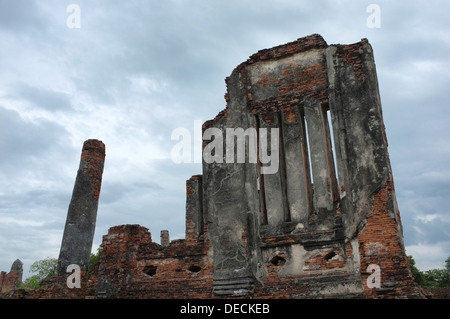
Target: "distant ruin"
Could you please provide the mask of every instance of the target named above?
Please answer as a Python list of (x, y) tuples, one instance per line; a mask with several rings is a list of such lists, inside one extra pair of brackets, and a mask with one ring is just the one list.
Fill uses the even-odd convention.
[(0, 293), (5, 293), (14, 290), (19, 287), (17, 286), (22, 283), (23, 271), (23, 264), (21, 260), (17, 259), (13, 262), (9, 273), (4, 272), (6, 271), (1, 271), (0, 276)]
[[(168, 231), (161, 232), (161, 244), (154, 242), (147, 228), (139, 225), (123, 225), (112, 227), (103, 238), (101, 259), (94, 274), (89, 281), (83, 278), (82, 289), (70, 289), (65, 286), (66, 273), (46, 284), (48, 288), (26, 295), (30, 298), (217, 298), (228, 297), (251, 298), (423, 298), (422, 292), (414, 282), (404, 247), (402, 229), (388, 153), (376, 72), (372, 48), (367, 39), (348, 45), (328, 45), (320, 35), (314, 34), (280, 46), (260, 51), (235, 68), (227, 79), (226, 108), (213, 119), (203, 124), (203, 131), (216, 127), (226, 138), (227, 128), (277, 128), (278, 149), (279, 155), (278, 171), (268, 174), (261, 174), (262, 162), (203, 162), (203, 174), (193, 176), (186, 181), (186, 238), (170, 241)], [(89, 245), (89, 238), (82, 242), (72, 237), (66, 241), (72, 247)], [(262, 138), (258, 134), (256, 138), (257, 152), (261, 151)]]

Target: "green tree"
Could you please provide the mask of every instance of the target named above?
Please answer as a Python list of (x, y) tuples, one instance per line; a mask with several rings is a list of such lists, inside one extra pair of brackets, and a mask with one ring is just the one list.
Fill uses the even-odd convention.
[(88, 277), (89, 279), (92, 275), (95, 269), (96, 264), (99, 263), (101, 256), (102, 252), (102, 248), (101, 246), (97, 249), (97, 253), (95, 254), (91, 253), (90, 258), (88, 270)]
[(443, 269), (434, 269), (426, 271), (424, 274), (426, 285), (430, 287), (450, 287), (450, 257), (448, 257), (445, 262), (445, 268)]
[(442, 279), (442, 283), (443, 283), (445, 287), (450, 287), (450, 256), (446, 259), (445, 264), (445, 272)]
[(410, 265), (414, 280), (416, 283), (422, 286), (425, 284), (424, 274), (415, 266), (416, 263), (412, 255), (410, 255), (406, 257), (408, 257)]
[(445, 262), (445, 269), (434, 269), (428, 270), (424, 272), (420, 271), (415, 265), (415, 261), (412, 256), (408, 256), (410, 263), (414, 279), (417, 283), (423, 287), (450, 287), (450, 257), (447, 258)]
[(30, 273), (35, 273), (26, 279), (23, 284), (22, 287), (26, 289), (35, 289), (39, 288), (42, 281), (49, 278), (54, 277), (57, 273), (57, 259), (48, 257), (42, 260), (36, 261), (30, 266)]

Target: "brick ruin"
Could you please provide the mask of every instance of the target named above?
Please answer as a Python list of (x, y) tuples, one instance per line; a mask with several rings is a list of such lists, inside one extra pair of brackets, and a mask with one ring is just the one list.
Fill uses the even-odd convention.
[(20, 259), (16, 259), (13, 263), (12, 265), (9, 273), (4, 272), (6, 271), (1, 271), (0, 274), (0, 294), (15, 290), (22, 281), (23, 273), (23, 264), (21, 260)]
[[(213, 119), (203, 124), (203, 132), (213, 127), (227, 136), (227, 128), (275, 128), (279, 144), (279, 166), (276, 172), (263, 175), (262, 170), (267, 164), (261, 162), (230, 163), (225, 161), (203, 162), (203, 174), (192, 176), (186, 183), (186, 238), (170, 241), (168, 231), (161, 232), (161, 244), (154, 242), (148, 229), (139, 225), (121, 225), (110, 228), (102, 243), (103, 252), (94, 274), (88, 281), (83, 277), (82, 289), (68, 289), (64, 280), (53, 279), (46, 288), (29, 297), (129, 298), (422, 298), (423, 294), (414, 282), (404, 247), (401, 223), (388, 153), (376, 72), (372, 48), (367, 39), (348, 45), (328, 45), (320, 35), (314, 34), (280, 46), (260, 51), (234, 69), (227, 79), (226, 108)], [(259, 134), (256, 138), (258, 153), (265, 142)], [(379, 275), (378, 286), (370, 284), (375, 275)], [(370, 271), (375, 264), (376, 274)]]

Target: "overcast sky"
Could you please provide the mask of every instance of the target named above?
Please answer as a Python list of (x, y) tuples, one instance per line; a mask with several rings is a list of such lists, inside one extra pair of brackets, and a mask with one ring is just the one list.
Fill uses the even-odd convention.
[[(194, 0), (109, 1), (94, 0), (46, 1), (0, 0), (0, 270), (8, 271), (16, 258), (23, 260), (25, 277), (32, 262), (47, 257), (58, 257), (66, 217), (84, 141), (91, 138), (101, 139), (106, 144), (106, 157), (93, 250), (98, 248), (109, 227), (124, 224), (139, 224), (149, 228), (155, 241), (160, 242), (160, 230), (168, 228), (172, 239), (185, 237), (185, 182), (190, 176), (201, 173), (201, 164), (175, 164), (171, 158), (171, 149), (177, 142), (171, 140), (171, 131), (181, 127), (194, 132), (194, 121), (211, 119), (225, 107), (225, 79), (235, 67), (259, 50), (286, 43), (314, 33), (320, 33), (328, 44), (349, 44), (368, 38), (374, 50), (390, 155), (407, 252), (415, 258), (419, 269), (443, 268), (445, 259), (450, 255), (450, 97), (450, 1), (352, 1)], [(371, 3), (380, 8), (379, 25), (366, 24), (374, 11), (366, 10)], [(80, 20), (75, 20), (77, 11), (72, 11), (70, 4), (78, 4)]]

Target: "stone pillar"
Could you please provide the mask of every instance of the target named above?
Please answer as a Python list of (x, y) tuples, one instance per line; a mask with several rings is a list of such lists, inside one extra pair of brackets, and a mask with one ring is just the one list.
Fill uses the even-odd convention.
[(203, 233), (203, 229), (204, 225), (203, 220), (203, 208), (202, 185), (202, 175), (193, 175), (190, 179), (186, 181), (186, 241), (190, 243), (196, 243), (199, 239), (199, 238)]
[(73, 264), (78, 265), (82, 271), (87, 271), (91, 252), (95, 228), (99, 197), (100, 193), (105, 154), (105, 145), (99, 140), (91, 139), (84, 142), (80, 163), (67, 216), (58, 262), (58, 275), (64, 275), (68, 265)]
[(170, 240), (169, 231), (167, 230), (161, 230), (161, 246), (166, 247), (170, 246)]
[[(211, 163), (207, 163), (203, 158), (203, 197), (205, 222), (208, 226), (208, 236), (212, 246), (214, 271), (213, 278), (213, 293), (217, 296), (247, 296), (253, 292), (257, 268), (256, 259), (258, 255), (255, 246), (255, 220), (259, 214), (259, 199), (258, 190), (251, 186), (256, 185), (258, 176), (257, 163), (239, 163), (235, 157), (232, 161), (227, 161), (226, 156), (230, 154), (237, 154), (237, 143), (226, 143), (222, 161)], [(217, 129), (216, 133), (220, 132), (224, 136), (223, 141), (231, 138), (227, 134), (227, 129), (243, 129), (254, 128), (256, 124), (253, 116), (247, 113), (247, 96), (242, 74), (236, 71), (227, 80), (229, 102), (227, 116), (210, 124)], [(249, 154), (249, 147), (245, 147), (246, 159)], [(217, 142), (221, 138), (216, 138), (213, 142)], [(218, 144), (218, 148), (224, 146)], [(207, 129), (205, 124), (203, 129)], [(221, 153), (218, 149), (216, 153)]]

